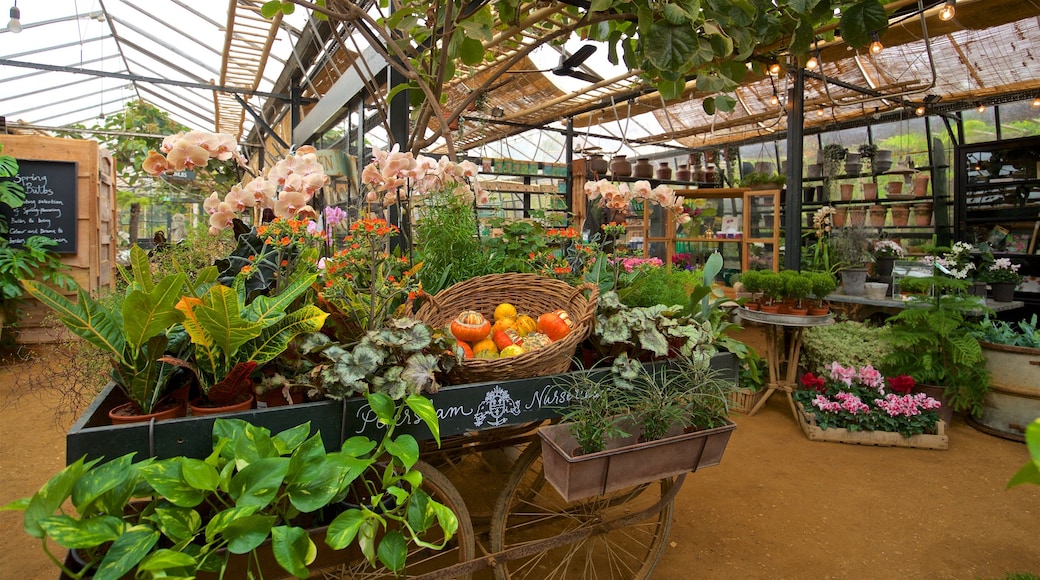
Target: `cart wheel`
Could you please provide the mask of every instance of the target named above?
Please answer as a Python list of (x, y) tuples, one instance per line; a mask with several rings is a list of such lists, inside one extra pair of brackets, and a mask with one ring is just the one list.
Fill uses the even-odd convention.
[[(362, 557), (342, 565), (333, 571), (324, 570), (324, 579), (337, 579), (368, 580), (397, 579), (438, 570), (454, 564), (473, 559), (475, 554), (475, 538), (471, 520), (467, 506), (454, 485), (437, 469), (420, 459), (413, 467), (423, 474), (422, 489), (434, 499), (449, 508), (458, 517), (458, 528), (454, 537), (443, 550), (437, 551), (412, 544), (407, 555), (407, 568), (404, 574), (396, 575), (383, 567), (374, 568)], [(421, 539), (433, 543), (439, 543), (441, 536), (439, 529), (431, 529)], [(470, 580), (470, 575), (455, 577), (462, 580)]]
[(625, 489), (581, 501), (567, 503), (544, 478), (540, 444), (529, 444), (517, 462), (497, 501), (492, 519), (490, 540), (493, 553), (527, 544), (544, 542), (547, 546), (531, 556), (501, 563), (494, 568), (497, 580), (539, 580), (585, 578), (628, 580), (647, 579), (658, 563), (670, 530), (674, 506), (674, 499), (648, 518), (630, 526), (595, 533), (574, 543), (563, 545), (553, 542), (554, 536), (582, 528), (588, 528), (649, 508), (658, 502), (677, 482), (674, 478)]

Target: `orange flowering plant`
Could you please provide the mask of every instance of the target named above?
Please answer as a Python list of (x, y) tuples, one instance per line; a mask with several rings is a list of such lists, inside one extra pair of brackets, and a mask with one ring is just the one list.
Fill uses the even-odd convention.
[(396, 227), (379, 218), (367, 218), (351, 224), (349, 234), (343, 240), (344, 247), (319, 263), (321, 274), (321, 298), (332, 306), (338, 326), (336, 333), (341, 340), (352, 342), (361, 338), (366, 331), (381, 329), (399, 306), (407, 311), (421, 289), (416, 277), (422, 263), (409, 268), (408, 258), (393, 256), (389, 251), (389, 239), (399, 233)]

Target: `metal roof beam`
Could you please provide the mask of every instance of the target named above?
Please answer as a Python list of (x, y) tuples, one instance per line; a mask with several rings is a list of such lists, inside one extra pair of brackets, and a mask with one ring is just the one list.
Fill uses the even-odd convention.
[[(38, 122), (40, 122), (66, 116), (69, 114), (92, 110), (97, 106), (95, 103), (91, 103), (90, 105), (72, 110), (64, 110), (59, 114), (46, 117), (39, 119)], [(122, 104), (124, 100), (122, 97), (108, 101), (103, 101), (101, 104), (102, 107), (112, 104)], [(47, 106), (59, 105), (68, 102), (63, 100)]]
[[(141, 35), (177, 55), (207, 71), (215, 75), (219, 75), (219, 71), (205, 63), (195, 58), (169, 43), (127, 22), (115, 18), (109, 15), (109, 19), (113, 22), (117, 23)], [(120, 41), (144, 52), (140, 46), (130, 41), (123, 35), (119, 35)], [(149, 53), (150, 56), (167, 64), (173, 68), (177, 68), (162, 57), (153, 53)], [(201, 46), (205, 46), (192, 37), (192, 41)]]
[(166, 103), (168, 107), (179, 110), (188, 114), (183, 116), (190, 118), (193, 117), (202, 121), (208, 126), (212, 126), (214, 122), (213, 118), (208, 118), (202, 115), (200, 111), (206, 110), (198, 107), (185, 107), (184, 103), (171, 100), (171, 95), (164, 94), (154, 90), (146, 86), (138, 85), (138, 90)]
[[(240, 94), (285, 100), (289, 100), (289, 95), (285, 94), (216, 85), (208, 83), (194, 82), (143, 76), (130, 73), (117, 73), (98, 70), (63, 66), (48, 65), (40, 63), (31, 63), (11, 60), (6, 58), (0, 58), (0, 65), (77, 74), (86, 74), (99, 77), (116, 78), (138, 82), (145, 82), (160, 85), (166, 85), (225, 92), (235, 94)], [(304, 99), (304, 103), (314, 103), (314, 99)]]
[[(10, 82), (14, 82), (33, 77), (46, 74), (50, 71), (37, 71), (3, 79), (0, 79), (0, 84)], [(73, 64), (85, 65), (92, 64), (114, 58), (119, 58), (117, 53)], [(70, 67), (75, 65), (66, 65)]]
[[(324, 130), (340, 116), (348, 103), (365, 90), (365, 84), (358, 72), (359, 66), (352, 67), (344, 73), (292, 131), (292, 143), (297, 144), (309, 143), (318, 133)], [(366, 70), (372, 71), (377, 78), (389, 65), (375, 48), (371, 46), (357, 57), (364, 60)]]
[(73, 47), (78, 47), (82, 45), (112, 38), (112, 35), (105, 35), (88, 39), (87, 39), (82, 42), (76, 41), (61, 44), (9, 55), (4, 57), (11, 59), (38, 55), (50, 51)]

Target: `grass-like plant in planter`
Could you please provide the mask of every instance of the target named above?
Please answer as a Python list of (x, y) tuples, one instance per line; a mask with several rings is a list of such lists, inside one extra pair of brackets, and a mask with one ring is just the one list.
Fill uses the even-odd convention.
[[(424, 542), (424, 546), (438, 551), (448, 545), (460, 524), (455, 514), (421, 489), (422, 475), (417, 469), (419, 446), (411, 435), (394, 436), (394, 428), (407, 409), (423, 421), (439, 442), (438, 421), (432, 404), (422, 396), (410, 396), (397, 404), (386, 395), (371, 394), (367, 402), (386, 429), (380, 441), (358, 436), (348, 439), (339, 451), (326, 452), (320, 433), (311, 436), (308, 422), (274, 435), (267, 430), (236, 419), (216, 419), (213, 429), (213, 452), (204, 459), (181, 457), (135, 461), (132, 453), (104, 463), (79, 459), (58, 473), (33, 496), (13, 502), (2, 509), (24, 511), (25, 532), (41, 540), (42, 550), (69, 578), (91, 573), (96, 580), (119, 579), (136, 570), (136, 578), (194, 577), (199, 572), (222, 574), (232, 555), (247, 554), (245, 574), (258, 579), (274, 570), (262, 569), (257, 553), (267, 544), (279, 566), (296, 577), (305, 578), (318, 550), (307, 528), (326, 524), (325, 544), (334, 551), (356, 544), (371, 566), (381, 566), (398, 575), (405, 570), (409, 543)], [(87, 562), (81, 571), (70, 570), (52, 553), (49, 541), (80, 552)], [(66, 501), (73, 503), (74, 514), (62, 508)]]

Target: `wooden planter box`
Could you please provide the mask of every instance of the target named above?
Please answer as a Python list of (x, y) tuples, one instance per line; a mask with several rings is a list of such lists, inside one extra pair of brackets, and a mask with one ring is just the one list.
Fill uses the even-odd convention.
[(941, 419), (936, 423), (936, 435), (924, 434), (916, 435), (908, 438), (899, 433), (878, 431), (852, 431), (842, 428), (834, 428), (822, 429), (816, 425), (815, 415), (808, 414), (799, 406), (798, 411), (801, 429), (810, 440), (861, 445), (903, 447), (942, 450), (948, 449), (948, 437), (945, 433), (945, 424)]
[(637, 443), (635, 435), (617, 440), (612, 447), (600, 452), (576, 456), (571, 455), (579, 446), (571, 435), (567, 423), (543, 427), (538, 433), (541, 439), (543, 466), (546, 478), (565, 500), (570, 502), (661, 479), (719, 464), (732, 432), (737, 426), (728, 420), (725, 426), (685, 434), (677, 428), (677, 434), (655, 441)]
[(730, 411), (745, 413), (749, 413), (754, 407), (766, 391), (764, 390), (754, 390), (743, 388), (730, 392), (727, 396)]
[[(212, 451), (211, 432), (215, 416), (186, 417), (156, 422), (113, 426), (106, 415), (110, 409), (127, 401), (120, 391), (109, 384), (66, 434), (66, 459), (69, 464), (82, 456), (114, 458), (137, 451), (137, 461), (146, 457), (166, 458), (176, 456), (204, 458)], [(443, 387), (437, 394), (429, 396), (438, 413), (442, 438), (467, 432), (557, 418), (569, 399), (565, 390), (559, 386), (561, 374), (539, 377)], [(338, 450), (344, 440), (357, 434), (379, 439), (382, 434), (364, 398), (354, 398), (341, 401), (327, 400), (296, 405), (251, 410), (222, 416), (240, 419), (269, 429), (274, 433), (311, 421), (311, 433), (321, 432), (327, 451)], [(727, 380), (737, 381), (737, 363), (735, 355), (724, 353), (712, 358), (712, 367), (720, 371)], [(397, 434), (409, 433), (421, 441), (433, 438), (423, 423), (405, 414)], [(594, 372), (606, 374), (609, 368)], [(649, 364), (662, 365), (666, 361)]]

